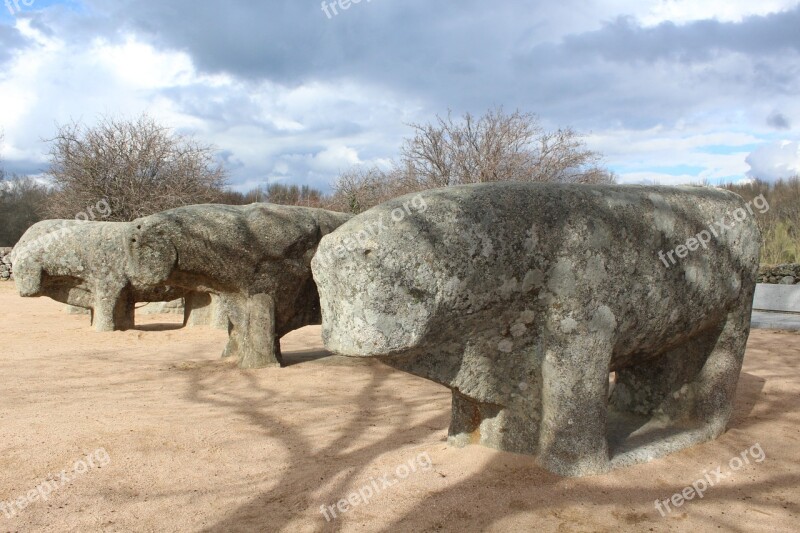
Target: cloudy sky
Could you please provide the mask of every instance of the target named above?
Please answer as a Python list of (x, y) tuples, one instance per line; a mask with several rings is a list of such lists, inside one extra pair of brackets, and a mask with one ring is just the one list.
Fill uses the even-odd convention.
[(738, 181), (752, 175), (771, 180), (800, 173), (800, 0), (506, 0), (493, 2), (469, 0), (356, 0), (327, 0), (230, 0), (223, 2), (188, 0), (17, 0), (0, 7), (0, 128), (5, 137), (0, 153), (7, 171), (38, 174), (46, 167), (47, 140), (57, 125), (76, 120), (92, 125), (99, 116), (133, 117), (146, 111), (163, 123), (217, 146), (239, 191), (267, 182), (309, 184), (326, 190), (337, 173), (355, 165), (383, 165), (396, 156), (412, 122), (426, 122), (443, 113), (481, 112), (496, 105), (537, 113), (547, 128), (570, 126), (586, 133), (589, 146), (601, 152), (621, 182), (684, 183)]

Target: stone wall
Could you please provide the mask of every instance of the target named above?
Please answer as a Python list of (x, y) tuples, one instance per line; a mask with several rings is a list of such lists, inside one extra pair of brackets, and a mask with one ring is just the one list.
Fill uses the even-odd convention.
[(800, 283), (800, 264), (784, 264), (782, 265), (762, 265), (759, 270), (759, 274), (758, 283), (779, 284), (793, 285)]
[(4, 281), (11, 278), (11, 265), (6, 256), (11, 253), (12, 248), (0, 248), (0, 281)]

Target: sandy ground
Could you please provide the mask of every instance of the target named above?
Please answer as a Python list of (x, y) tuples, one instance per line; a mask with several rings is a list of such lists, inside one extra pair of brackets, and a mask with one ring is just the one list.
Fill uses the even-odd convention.
[[(572, 532), (663, 531), (798, 531), (800, 468), (800, 335), (755, 330), (750, 339), (733, 421), (724, 437), (663, 459), (596, 477), (565, 480), (536, 467), (530, 458), (477, 447), (455, 450), (445, 445), (450, 399), (448, 389), (373, 362), (334, 357), (322, 350), (318, 327), (305, 328), (283, 339), (288, 368), (244, 371), (219, 358), (226, 334), (205, 328), (176, 329), (175, 316), (142, 317), (142, 326), (135, 331), (100, 334), (89, 329), (87, 317), (65, 315), (55, 301), (17, 298), (11, 283), (0, 283), (0, 372), (1, 380), (0, 499), (7, 505), (0, 515), (0, 531), (545, 531)], [(654, 505), (702, 479), (714, 482), (702, 495), (660, 514)], [(337, 510), (336, 503), (359, 491), (361, 495)], [(719, 466), (723, 479), (710, 474)], [(330, 522), (319, 510), (325, 504)]]

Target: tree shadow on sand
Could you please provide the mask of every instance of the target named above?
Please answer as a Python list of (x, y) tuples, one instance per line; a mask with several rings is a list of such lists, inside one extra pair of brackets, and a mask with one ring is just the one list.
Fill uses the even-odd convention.
[[(322, 448), (315, 447), (309, 439), (275, 415), (263, 411), (249, 399), (235, 400), (208, 397), (209, 386), (199, 374), (191, 376), (188, 396), (195, 401), (226, 408), (246, 417), (269, 437), (285, 443), (290, 467), (283, 470), (273, 490), (256, 496), (204, 531), (289, 531), (292, 523), (320, 505), (334, 503), (353, 490), (353, 482), (362, 478), (368, 466), (380, 456), (398, 449), (444, 440), (450, 415), (449, 408), (412, 426), (411, 420), (422, 411), (426, 404), (378, 391), (396, 370), (377, 364), (358, 364), (358, 372), (370, 372), (370, 382), (360, 390), (351, 408), (359, 414), (349, 423), (336, 428), (336, 437)], [(483, 530), (515, 517), (535, 521), (532, 515), (546, 515), (579, 531), (611, 531), (601, 518), (594, 522), (591, 509), (610, 508), (620, 524), (633, 527), (668, 526), (668, 520), (684, 518), (689, 506), (663, 519), (653, 507), (654, 500), (668, 497), (701, 476), (703, 468), (685, 472), (685, 478), (667, 495), (647, 479), (632, 478), (621, 485), (604, 482), (602, 476), (577, 479), (562, 478), (540, 469), (530, 457), (494, 451), (495, 456), (477, 473), (426, 495), (424, 500), (390, 523), (373, 525), (370, 529), (389, 532), (402, 531)], [(749, 507), (767, 515), (784, 505), (769, 494), (777, 489), (795, 487), (798, 482), (798, 475), (788, 473), (763, 481), (740, 481), (711, 488), (708, 495), (715, 501), (747, 501)], [(741, 430), (765, 422), (751, 416), (757, 402), (767, 402), (766, 412), (779, 414), (790, 399), (777, 394), (765, 399), (762, 395), (765, 379), (744, 372), (740, 379), (734, 414), (729, 429)], [(391, 425), (386, 437), (353, 451), (343, 451), (366, 435), (367, 421), (357, 418), (376, 405), (398, 406), (389, 416), (374, 421), (382, 426)], [(734, 516), (704, 516), (698, 501), (699, 512), (692, 515), (709, 528), (744, 531)], [(285, 394), (257, 382), (255, 375), (247, 374), (250, 386), (264, 394), (268, 401), (276, 402)], [(322, 496), (309, 496), (311, 472), (318, 477), (321, 483), (336, 479)], [(350, 525), (347, 515), (327, 524), (320, 515), (318, 531), (334, 531)], [(301, 364), (310, 352), (286, 353), (293, 364)], [(718, 459), (722, 464), (742, 451), (733, 446)], [(329, 356), (325, 364), (348, 364), (346, 359)], [(630, 505), (632, 496), (644, 507), (636, 512)], [(486, 506), (465, 505), (465, 501), (486, 501)]]
[[(775, 490), (797, 487), (800, 475), (788, 472), (762, 481), (745, 481), (743, 476), (733, 484), (727, 483), (711, 487), (705, 495), (705, 502), (699, 500), (663, 518), (654, 507), (655, 500), (664, 500), (701, 477), (708, 465), (701, 466), (696, 470), (687, 470), (679, 483), (666, 493), (663, 488), (655, 488), (651, 479), (629, 477), (624, 484), (610, 483), (601, 476), (582, 478), (561, 478), (538, 468), (531, 458), (500, 452), (480, 472), (444, 489), (427, 494), (424, 501), (376, 531), (392, 532), (409, 530), (403, 525), (413, 519), (416, 531), (465, 530), (484, 531), (502, 521), (513, 523), (514, 518), (525, 519), (527, 524), (536, 523), (536, 517), (547, 517), (556, 520), (560, 531), (614, 531), (626, 526), (645, 531), (659, 531), (676, 526), (675, 520), (684, 520), (688, 511), (709, 530), (748, 531), (733, 514), (708, 515), (701, 508), (707, 500), (736, 502), (747, 501), (747, 508), (767, 519), (781, 508), (786, 509), (788, 504), (774, 497)], [(797, 404), (796, 394), (775, 394), (766, 399), (762, 394), (765, 379), (749, 374), (742, 374), (735, 403), (735, 413), (728, 430), (740, 430), (765, 422), (750, 416), (757, 401), (768, 404), (759, 408), (774, 417), (785, 410), (789, 403)], [(725, 453), (720, 455), (712, 468), (718, 464), (726, 465), (730, 458), (738, 456), (742, 450), (730, 444)], [(617, 524), (610, 524), (600, 511), (610, 508), (617, 519)], [(479, 507), (464, 505), (465, 501), (487, 503)]]
[[(304, 350), (282, 354), (289, 367), (304, 364), (348, 366), (361, 373), (367, 373), (368, 381), (348, 402), (347, 410), (354, 413), (350, 422), (332, 427), (336, 435), (324, 445), (290, 423), (275, 406), (297, 399), (289, 397), (292, 392), (263, 384), (258, 371), (241, 371), (248, 384), (247, 390), (239, 394), (221, 393), (215, 385), (217, 379), (225, 379), (227, 372), (210, 372), (202, 366), (188, 369), (186, 400), (223, 410), (232, 416), (243, 417), (263, 434), (264, 438), (278, 440), (285, 455), (276, 480), (270, 480), (275, 489), (255, 496), (247, 503), (231, 511), (227, 517), (204, 531), (280, 531), (311, 509), (318, 510), (320, 505), (335, 503), (352, 491), (353, 482), (364, 477), (373, 462), (381, 456), (405, 448), (412, 450), (406, 460), (414, 458), (420, 451), (414, 444), (435, 441), (440, 442), (445, 438), (450, 415), (449, 408), (431, 413), (431, 401), (450, 397), (447, 389), (412, 400), (399, 396), (384, 386), (398, 372), (376, 361), (349, 360), (322, 350)], [(317, 487), (308, 486), (311, 479), (319, 479), (319, 486), (327, 486), (322, 496), (309, 493)], [(319, 513), (320, 529), (336, 527), (342, 524), (327, 524)], [(386, 437), (376, 438), (377, 430), (385, 430), (387, 425), (391, 426), (389, 430), (379, 432)], [(253, 393), (262, 398), (258, 403), (253, 401)], [(318, 402), (309, 402), (308, 409), (312, 410)], [(320, 423), (326, 422), (320, 410)], [(265, 471), (276, 472), (266, 464)]]

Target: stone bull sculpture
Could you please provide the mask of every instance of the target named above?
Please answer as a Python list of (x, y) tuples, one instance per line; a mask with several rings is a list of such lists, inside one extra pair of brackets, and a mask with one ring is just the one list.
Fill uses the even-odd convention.
[(139, 288), (131, 286), (125, 271), (126, 259), (123, 248), (129, 229), (127, 223), (71, 220), (46, 220), (33, 225), (23, 236), (14, 248), (10, 257), (15, 273), (15, 280), (19, 295), (27, 297), (46, 296), (69, 305), (89, 310), (92, 316), (92, 323), (97, 331), (125, 330), (134, 327), (135, 306), (136, 302), (156, 302), (173, 300), (184, 296), (184, 291), (166, 286)]
[(182, 207), (135, 220), (130, 223), (124, 246), (127, 257), (126, 272), (132, 285), (140, 290), (168, 286), (190, 291), (220, 295), (229, 323), (229, 339), (224, 355), (238, 357), (241, 367), (252, 368), (280, 365), (279, 338), (292, 330), (321, 321), (318, 293), (311, 274), (310, 263), (320, 239), (349, 219), (351, 215), (318, 209), (267, 204), (252, 204), (247, 206), (199, 205)]
[[(9, 258), (10, 265), (17, 260), (20, 271), (20, 291), (23, 296), (46, 296), (66, 304), (65, 311), (69, 314), (90, 314), (92, 323), (98, 331), (126, 330), (135, 327), (136, 303), (166, 303), (185, 299), (185, 304), (180, 312), (184, 314), (184, 324), (191, 327), (208, 325), (220, 329), (227, 329), (228, 323), (223, 300), (216, 295), (189, 292), (171, 287), (161, 286), (146, 290), (131, 287), (125, 270), (127, 259), (123, 250), (129, 229), (126, 224), (66, 219), (40, 221), (29, 228), (18, 242)], [(72, 230), (86, 224), (95, 225), (92, 231)], [(110, 289), (120, 286), (126, 287), (115, 296)], [(114, 301), (114, 305), (102, 305)], [(97, 271), (104, 273), (98, 277)]]
[[(542, 466), (560, 475), (587, 475), (656, 457), (721, 435), (728, 421), (747, 339), (761, 241), (752, 206), (731, 192), (706, 188), (686, 188), (500, 183), (440, 189), (394, 200), (358, 215), (322, 240), (312, 266), (321, 298), (324, 343), (329, 350), (349, 356), (375, 357), (392, 366), (445, 385), (453, 391), (449, 443), (458, 446), (474, 443), (512, 452), (535, 455)], [(610, 392), (610, 373), (616, 373), (616, 383)]]
[(215, 324), (224, 318), (230, 337), (223, 355), (238, 357), (241, 367), (253, 368), (280, 364), (279, 338), (290, 331), (306, 325), (320, 323), (319, 298), (311, 275), (310, 261), (320, 239), (352, 216), (311, 208), (253, 204), (247, 206), (201, 205), (184, 207), (142, 218), (129, 223), (62, 220), (41, 221), (28, 230), (12, 252), (17, 288), (21, 296), (48, 296), (63, 303), (92, 310), (93, 322), (98, 332), (133, 328), (136, 302), (167, 301), (183, 297), (186, 301), (185, 322)]

